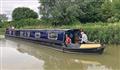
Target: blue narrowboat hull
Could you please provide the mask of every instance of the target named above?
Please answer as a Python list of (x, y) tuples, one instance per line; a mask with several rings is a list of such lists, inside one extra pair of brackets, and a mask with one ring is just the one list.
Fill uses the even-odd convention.
[(53, 46), (48, 46), (64, 52), (70, 52), (85, 53), (97, 53), (102, 54), (104, 50), (105, 47), (103, 46), (96, 48), (80, 48), (76, 47), (78, 48), (73, 47), (75, 48), (71, 47), (66, 47), (65, 44), (65, 35), (68, 30), (6, 30), (5, 36), (8, 37), (13, 37), (25, 39), (37, 41), (41, 43), (43, 42), (46, 43), (50, 43), (48, 44)]

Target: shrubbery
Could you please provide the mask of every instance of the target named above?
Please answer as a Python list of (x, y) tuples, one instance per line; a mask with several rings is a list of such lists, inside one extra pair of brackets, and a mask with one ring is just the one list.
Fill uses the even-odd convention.
[(0, 35), (3, 35), (5, 32), (5, 28), (0, 28)]
[(112, 23), (106, 23), (98, 22), (100, 23), (96, 22), (98, 23), (95, 23), (91, 24), (93, 23), (79, 24), (80, 23), (73, 25), (69, 25), (61, 27), (62, 28), (69, 28), (67, 29), (71, 28), (74, 29), (74, 28), (78, 29), (82, 28), (87, 34), (90, 41), (94, 41), (95, 40), (99, 41), (99, 39), (101, 43), (110, 44), (120, 44), (120, 22)]
[(22, 19), (18, 21), (14, 21), (6, 22), (1, 26), (5, 28), (11, 26), (13, 26), (17, 28), (20, 28), (26, 26), (30, 26), (37, 25), (35, 26), (42, 24), (44, 24), (44, 22), (40, 20), (36, 19), (28, 18), (30, 19)]
[(23, 7), (17, 7), (19, 8), (15, 8), (12, 13), (12, 16), (13, 20), (19, 20), (23, 19), (34, 18), (34, 19), (38, 18), (38, 14), (29, 8)]
[(36, 19), (30, 19), (32, 18), (28, 19), (24, 19), (17, 21), (13, 21), (14, 26), (17, 28), (23, 27), (26, 26), (38, 25), (41, 24), (41, 21)]
[(115, 26), (117, 25), (113, 26), (115, 25), (111, 26), (105, 27), (93, 27), (91, 28), (87, 27), (89, 28), (84, 28), (89, 38), (89, 40), (93, 41), (95, 40), (99, 41), (97, 40), (100, 40), (100, 42), (104, 43), (108, 44), (106, 43), (113, 44), (120, 44), (120, 26)]
[[(42, 18), (47, 19), (51, 19), (53, 20), (52, 24), (56, 25), (60, 25), (72, 23), (76, 21), (76, 20), (83, 23), (98, 22), (107, 22), (107, 20), (113, 16), (113, 18), (115, 13), (116, 15), (116, 12), (112, 11), (116, 9), (113, 9), (113, 6), (115, 7), (115, 6), (119, 7), (115, 4), (118, 3), (119, 6), (119, 2), (117, 2), (113, 5), (113, 2), (115, 1), (111, 2), (110, 0), (39, 0), (41, 4), (40, 9), (39, 7), (40, 13), (42, 16)], [(117, 12), (119, 11), (118, 9)]]

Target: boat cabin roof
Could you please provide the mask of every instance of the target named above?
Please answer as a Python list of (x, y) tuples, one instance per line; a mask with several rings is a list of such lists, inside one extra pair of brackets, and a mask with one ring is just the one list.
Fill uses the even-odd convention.
[(73, 30), (77, 31), (75, 30), (80, 30), (78, 29), (14, 29), (17, 30), (61, 30), (64, 31)]

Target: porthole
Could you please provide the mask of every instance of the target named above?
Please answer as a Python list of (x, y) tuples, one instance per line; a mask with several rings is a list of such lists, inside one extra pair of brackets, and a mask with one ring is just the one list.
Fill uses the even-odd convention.
[(58, 33), (54, 32), (49, 32), (48, 35), (48, 39), (55, 40), (57, 40), (58, 36)]
[(40, 32), (36, 32), (35, 34), (35, 38), (40, 38), (41, 36)]

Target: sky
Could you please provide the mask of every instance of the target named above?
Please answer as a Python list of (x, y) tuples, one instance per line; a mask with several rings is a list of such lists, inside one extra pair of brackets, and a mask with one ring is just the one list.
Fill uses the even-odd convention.
[(38, 0), (0, 0), (0, 14), (6, 14), (10, 21), (12, 19), (11, 15), (13, 10), (18, 7), (27, 7), (33, 10), (38, 13), (39, 12), (38, 8), (40, 5), (38, 2)]

